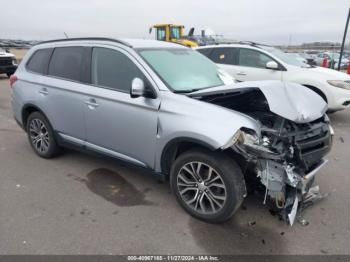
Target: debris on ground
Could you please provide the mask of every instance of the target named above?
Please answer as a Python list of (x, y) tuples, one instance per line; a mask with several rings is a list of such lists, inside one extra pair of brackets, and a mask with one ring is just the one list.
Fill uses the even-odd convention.
[(245, 211), (247, 210), (247, 207), (245, 205), (241, 205), (241, 207), (240, 208)]
[(243, 232), (241, 232), (240, 235), (242, 237), (248, 237), (248, 234)]
[(266, 243), (264, 239), (261, 240), (262, 244), (264, 244), (265, 246)]
[(309, 222), (304, 218), (300, 216), (297, 218), (298, 223), (303, 226), (308, 226), (309, 224)]
[(339, 137), (339, 139), (343, 144), (345, 142), (343, 137)]
[(256, 223), (256, 221), (249, 221), (248, 224), (250, 226), (254, 226)]
[(282, 231), (282, 232), (279, 234), (283, 236), (283, 235), (286, 233)]

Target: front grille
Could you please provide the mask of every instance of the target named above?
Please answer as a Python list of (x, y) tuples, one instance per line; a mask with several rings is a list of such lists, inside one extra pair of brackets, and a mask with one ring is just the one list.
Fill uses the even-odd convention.
[(303, 166), (305, 170), (309, 170), (313, 166), (323, 157), (330, 151), (331, 143), (331, 137), (329, 128), (328, 124), (324, 123), (319, 127), (317, 128), (298, 136), (295, 140), (295, 144), (297, 149), (297, 153), (299, 161)]
[(0, 58), (0, 66), (8, 66), (12, 65), (12, 59), (10, 58)]

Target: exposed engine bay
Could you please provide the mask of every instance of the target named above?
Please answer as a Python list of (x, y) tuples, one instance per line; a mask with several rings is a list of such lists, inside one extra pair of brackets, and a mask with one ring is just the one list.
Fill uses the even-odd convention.
[(247, 165), (251, 167), (257, 179), (265, 187), (264, 204), (268, 197), (274, 202), (282, 217), (292, 225), (298, 212), (306, 202), (319, 197), (318, 187), (312, 187), (316, 172), (328, 161), (323, 158), (331, 149), (333, 131), (325, 114), (321, 117), (310, 122), (302, 123), (297, 123), (271, 112), (268, 102), (263, 92), (258, 89), (248, 89), (237, 92), (208, 94), (194, 97), (201, 100), (243, 113), (258, 121), (261, 128), (260, 133), (255, 130), (248, 129), (243, 127), (234, 135), (230, 148), (242, 156)]

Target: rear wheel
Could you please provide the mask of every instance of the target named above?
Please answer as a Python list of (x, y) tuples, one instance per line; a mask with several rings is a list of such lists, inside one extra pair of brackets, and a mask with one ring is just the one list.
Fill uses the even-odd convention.
[(241, 204), (246, 193), (245, 182), (241, 170), (234, 160), (230, 158), (222, 152), (213, 152), (205, 150), (192, 150), (184, 153), (177, 158), (173, 164), (171, 171), (171, 176), (170, 180), (172, 190), (175, 194), (178, 202), (189, 214), (197, 218), (210, 223), (219, 223), (228, 220), (234, 213)]
[(39, 112), (34, 112), (29, 115), (27, 123), (27, 133), (29, 141), (35, 153), (44, 158), (51, 158), (57, 155), (59, 148), (56, 142), (54, 135), (53, 130), (49, 122), (44, 115)]

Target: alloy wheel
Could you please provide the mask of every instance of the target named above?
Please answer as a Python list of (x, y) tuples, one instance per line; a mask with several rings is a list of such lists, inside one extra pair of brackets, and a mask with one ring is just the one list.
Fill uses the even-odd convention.
[(36, 118), (31, 121), (29, 129), (30, 137), (32, 144), (37, 151), (42, 154), (44, 154), (48, 151), (50, 143), (50, 139), (48, 131), (45, 125), (41, 120)]
[(185, 164), (184, 164), (178, 173), (177, 178), (177, 188), (182, 200), (194, 211), (203, 214), (209, 215), (218, 213), (224, 206), (227, 196), (227, 191), (223, 180), (219, 173), (209, 165), (202, 162), (190, 162)]

